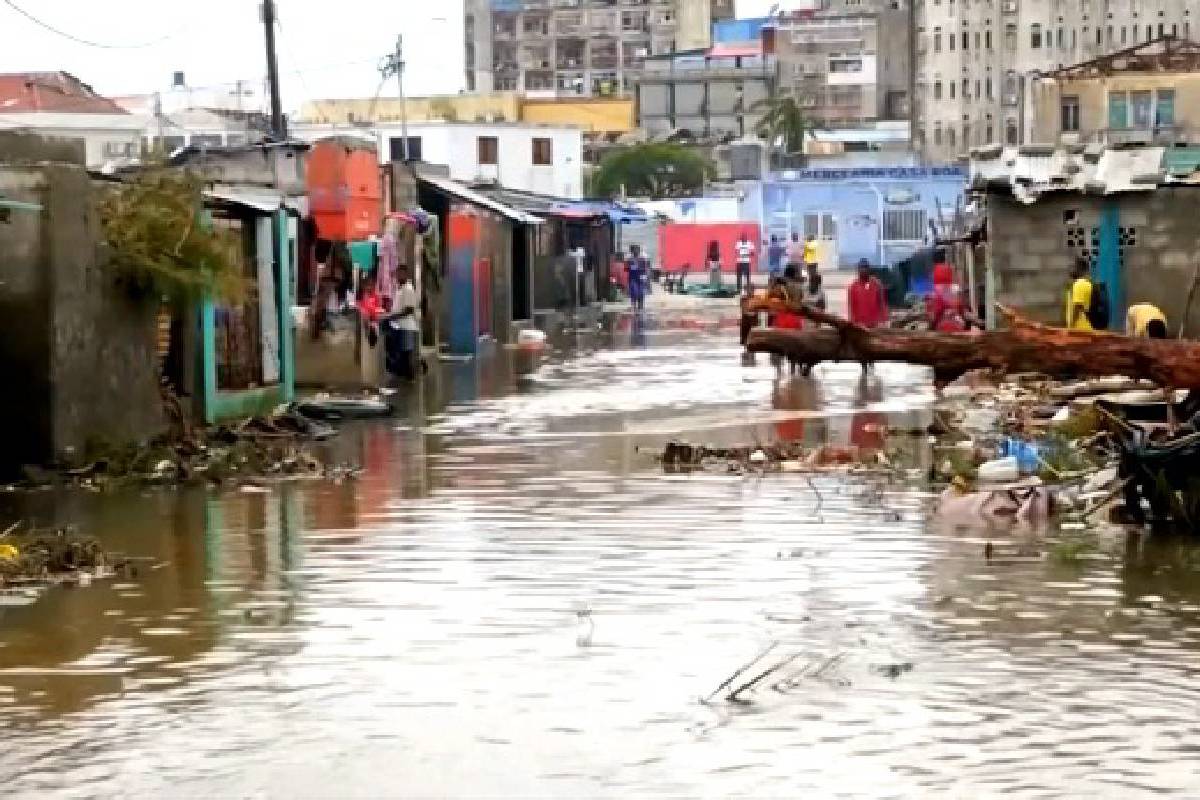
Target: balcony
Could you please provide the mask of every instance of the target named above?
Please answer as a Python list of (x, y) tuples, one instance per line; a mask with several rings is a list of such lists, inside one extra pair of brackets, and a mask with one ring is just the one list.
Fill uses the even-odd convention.
[(1200, 129), (1182, 125), (1171, 125), (1143, 128), (1110, 128), (1093, 131), (1083, 137), (1078, 134), (1063, 133), (1062, 137), (1073, 136), (1085, 138), (1087, 143), (1110, 146), (1137, 145), (1171, 146), (1179, 144), (1184, 145), (1200, 145)]

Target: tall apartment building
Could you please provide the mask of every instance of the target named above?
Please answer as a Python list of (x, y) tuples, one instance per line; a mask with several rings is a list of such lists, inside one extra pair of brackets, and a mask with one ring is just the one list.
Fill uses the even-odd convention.
[(1163, 36), (1175, 36), (1187, 39), (1200, 34), (1200, 4), (1193, 0), (917, 0), (914, 136), (927, 160), (946, 161), (963, 155), (973, 147), (994, 143), (1017, 144), (1032, 143), (1032, 84), (1037, 75), (1132, 47)]
[(733, 0), (464, 0), (466, 80), (468, 92), (518, 91), (535, 96), (598, 97), (631, 95), (647, 57), (709, 46), (713, 20), (733, 16)]
[(907, 119), (909, 114), (910, 64), (910, 25), (908, 0), (810, 0), (802, 11), (781, 16), (768, 31), (777, 61), (779, 89), (793, 93), (812, 119), (826, 128), (861, 128), (879, 121)]

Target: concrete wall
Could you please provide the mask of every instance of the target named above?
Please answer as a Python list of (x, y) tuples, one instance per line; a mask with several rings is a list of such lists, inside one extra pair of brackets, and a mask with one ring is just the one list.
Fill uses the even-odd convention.
[(203, 173), (207, 179), (215, 183), (252, 185), (276, 187), (287, 194), (302, 195), (307, 193), (305, 167), (306, 153), (294, 147), (266, 146), (248, 146), (228, 151), (210, 151), (190, 153), (184, 157), (186, 165)]
[[(1028, 206), (1001, 197), (989, 196), (990, 259), (996, 278), (996, 300), (1017, 307), (1039, 320), (1062, 325), (1065, 292), (1071, 266), (1079, 255), (1103, 261), (1101, 241), (1116, 242), (1119, 279), (1111, 287), (1114, 301), (1111, 328), (1122, 329), (1126, 305), (1151, 301), (1165, 312), (1172, 335), (1178, 329), (1200, 251), (1200, 231), (1194, 221), (1197, 190), (1186, 187), (1103, 197), (1072, 195), (1050, 196)], [(1200, 308), (1193, 308), (1187, 335), (1200, 335)], [(1114, 228), (1111, 238), (1104, 233), (1106, 224)]]
[(50, 161), (67, 164), (86, 165), (86, 152), (84, 143), (81, 139), (66, 137), (47, 137), (26, 132), (0, 131), (0, 163), (11, 164), (35, 164)]
[(8, 390), (0, 395), (0, 414), (6, 423), (5, 447), (0, 448), (0, 474), (11, 475), (22, 463), (42, 463), (61, 457), (81, 456), (90, 441), (116, 443), (146, 439), (162, 431), (163, 421), (159, 395), (154, 302), (137, 302), (115, 284), (102, 262), (98, 224), (92, 205), (92, 185), (84, 169), (76, 165), (56, 164), (39, 166), (0, 165), (0, 193), (10, 199), (42, 204), (42, 212), (13, 211), (10, 223), (0, 225), (0, 366), (4, 369)]
[(100, 114), (46, 113), (0, 113), (0, 129), (20, 130), (44, 136), (77, 139), (84, 143), (87, 166), (94, 169), (102, 168), (106, 163), (138, 156), (141, 148), (142, 125), (135, 116), (123, 114)]

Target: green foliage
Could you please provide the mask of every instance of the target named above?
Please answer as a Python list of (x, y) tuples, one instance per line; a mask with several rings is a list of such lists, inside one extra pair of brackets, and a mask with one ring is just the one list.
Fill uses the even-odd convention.
[(693, 196), (701, 192), (706, 181), (715, 176), (715, 167), (711, 161), (691, 148), (672, 143), (648, 143), (621, 148), (608, 154), (594, 174), (592, 188), (596, 196), (615, 197), (623, 192), (629, 196), (657, 199)]
[(110, 265), (120, 282), (158, 302), (163, 297), (181, 304), (209, 296), (236, 303), (245, 296), (248, 286), (243, 272), (240, 241), (233, 232), (208, 227), (201, 220), (203, 183), (198, 177), (183, 170), (156, 168), (140, 172), (132, 181), (107, 188), (99, 199), (98, 210), (104, 239), (110, 250)]
[(803, 152), (804, 140), (813, 136), (817, 126), (806, 114), (795, 97), (785, 95), (766, 99), (754, 104), (752, 110), (765, 112), (757, 130), (760, 135), (773, 145), (781, 139), (783, 153), (788, 154), (798, 154)]

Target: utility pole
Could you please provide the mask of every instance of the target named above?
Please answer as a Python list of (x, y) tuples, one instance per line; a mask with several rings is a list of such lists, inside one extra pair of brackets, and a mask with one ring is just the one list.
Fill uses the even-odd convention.
[(404, 163), (409, 161), (409, 139), (408, 135), (406, 102), (403, 79), (405, 64), (403, 54), (403, 34), (397, 35), (395, 51), (384, 58), (379, 69), (384, 79), (394, 75), (397, 79), (398, 93), (400, 103), (402, 135), (402, 155)]
[(283, 141), (286, 137), (286, 131), (284, 125), (279, 87), (278, 70), (275, 43), (275, 31), (276, 13), (274, 0), (263, 0), (261, 8), (261, 16), (265, 31), (265, 37), (267, 68), (267, 78), (270, 97), (271, 115), (271, 134), (276, 141)]
[(161, 150), (165, 151), (162, 101), (160, 92), (155, 92), (154, 97), (154, 115), (156, 123), (157, 139), (154, 150)]

